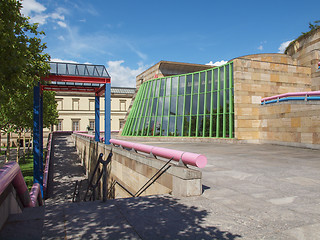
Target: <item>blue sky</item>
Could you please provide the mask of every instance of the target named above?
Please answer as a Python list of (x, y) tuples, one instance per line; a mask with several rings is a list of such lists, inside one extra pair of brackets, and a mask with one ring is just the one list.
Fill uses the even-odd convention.
[(260, 53), (273, 53), (282, 52), (279, 48), (308, 30), (308, 23), (320, 19), (320, 1), (273, 0), (265, 1), (220, 1), (208, 0), (190, 1), (186, 0), (138, 1), (74, 0), (22, 0), (23, 6), (22, 13), (30, 17), (30, 21), (39, 23), (39, 29), (45, 31), (46, 35), (42, 41), (47, 43), (47, 51), (53, 60), (60, 61), (69, 61), (84, 63), (102, 64), (106, 66), (112, 78), (112, 86), (135, 87), (135, 76), (154, 64), (162, 60), (204, 64), (222, 62), (244, 55)]

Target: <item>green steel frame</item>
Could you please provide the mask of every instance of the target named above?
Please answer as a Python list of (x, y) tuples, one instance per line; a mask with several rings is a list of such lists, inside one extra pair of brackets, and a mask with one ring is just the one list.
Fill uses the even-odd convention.
[(233, 72), (233, 61), (224, 65), (203, 71), (149, 80), (141, 85), (135, 99), (122, 133), (123, 136), (172, 136), (223, 138), (234, 138), (234, 95)]

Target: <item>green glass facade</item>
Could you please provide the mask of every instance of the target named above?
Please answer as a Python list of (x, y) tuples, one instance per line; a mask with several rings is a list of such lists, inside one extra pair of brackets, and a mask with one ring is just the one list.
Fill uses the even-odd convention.
[(169, 136), (225, 138), (234, 138), (234, 98), (233, 69), (233, 63), (231, 62), (225, 65), (203, 71), (186, 74), (154, 79), (144, 82), (140, 87), (135, 99), (131, 110), (124, 127), (122, 134), (124, 136)]

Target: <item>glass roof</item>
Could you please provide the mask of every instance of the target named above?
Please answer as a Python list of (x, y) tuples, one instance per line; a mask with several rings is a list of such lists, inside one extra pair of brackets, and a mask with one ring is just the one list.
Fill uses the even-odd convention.
[(94, 77), (101, 78), (110, 78), (110, 76), (106, 69), (104, 65), (99, 65), (81, 64), (73, 63), (53, 62), (49, 62), (50, 68), (50, 74), (53, 75), (59, 75), (80, 76)]

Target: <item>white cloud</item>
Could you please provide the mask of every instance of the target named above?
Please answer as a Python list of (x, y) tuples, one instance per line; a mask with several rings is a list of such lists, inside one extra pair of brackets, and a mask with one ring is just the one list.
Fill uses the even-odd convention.
[(63, 37), (62, 35), (58, 37), (59, 40), (64, 41), (65, 40), (64, 35)]
[(66, 16), (62, 15), (68, 12), (66, 9), (60, 8), (56, 8), (55, 12), (49, 13), (45, 13), (46, 9), (46, 7), (40, 3), (35, 0), (23, 0), (22, 2), (21, 0), (22, 6), (21, 13), (25, 15), (26, 16), (30, 17), (30, 23), (38, 23), (41, 25), (45, 24), (50, 20), (55, 23), (59, 25), (61, 27), (66, 28), (67, 26), (65, 22), (64, 23), (65, 17)]
[(261, 51), (263, 50), (263, 45), (260, 45), (257, 49)]
[(127, 87), (135, 87), (136, 81), (136, 76), (143, 72), (143, 71), (147, 69), (148, 66), (144, 65), (140, 62), (137, 69), (132, 69), (128, 67), (121, 65), (126, 61), (122, 60), (117, 60), (119, 61), (108, 61), (106, 67), (111, 77), (111, 82), (112, 86)]
[(287, 47), (293, 40), (289, 40), (291, 41), (288, 41), (281, 43), (278, 49), (280, 51), (277, 53), (284, 53), (284, 52)]
[(45, 11), (46, 10), (45, 6), (40, 3), (36, 2), (36, 0), (25, 0), (21, 1), (23, 7), (20, 12), (26, 16), (30, 16), (32, 12), (39, 13), (41, 13)]
[(220, 66), (225, 64), (228, 62), (224, 60), (220, 60), (222, 61), (217, 61), (214, 63), (211, 61), (205, 65), (217, 66)]
[(67, 28), (67, 24), (66, 23), (62, 21), (58, 21), (57, 23), (60, 27)]
[(78, 63), (78, 62), (71, 60), (65, 60), (57, 58), (52, 58), (51, 61), (53, 62), (57, 62), (72, 63)]

